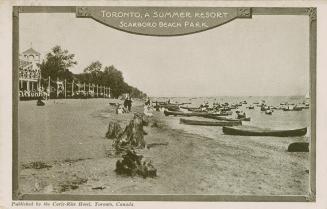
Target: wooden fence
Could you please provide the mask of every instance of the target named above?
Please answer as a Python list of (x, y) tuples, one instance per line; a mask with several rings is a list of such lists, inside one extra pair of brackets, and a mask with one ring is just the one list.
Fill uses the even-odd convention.
[(41, 97), (45, 99), (49, 99), (62, 98), (66, 99), (71, 98), (111, 98), (111, 89), (107, 86), (90, 83), (71, 81), (73, 82), (67, 82), (67, 80), (59, 80), (57, 77), (57, 80), (53, 80), (49, 77), (48, 79), (43, 79), (40, 86), (38, 90), (33, 90), (21, 89), (19, 92), (20, 100), (27, 100), (36, 99)]

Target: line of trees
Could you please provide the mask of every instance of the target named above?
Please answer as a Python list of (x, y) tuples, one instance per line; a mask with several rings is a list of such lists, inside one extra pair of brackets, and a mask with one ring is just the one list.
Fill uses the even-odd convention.
[(77, 64), (75, 60), (75, 55), (68, 52), (68, 50), (64, 50), (59, 46), (54, 46), (51, 50), (46, 56), (44, 60), (40, 64), (41, 74), (43, 79), (48, 79), (48, 77), (55, 80), (58, 78), (61, 80), (66, 80), (70, 82), (74, 80), (76, 82), (87, 83), (91, 83), (110, 87), (112, 97), (117, 98), (121, 95), (125, 93), (129, 93), (133, 98), (143, 98), (147, 95), (138, 89), (127, 84), (124, 80), (122, 72), (115, 68), (113, 65), (109, 66), (103, 66), (101, 62), (97, 61), (93, 62), (84, 69), (83, 73), (77, 74), (73, 74), (69, 69)]

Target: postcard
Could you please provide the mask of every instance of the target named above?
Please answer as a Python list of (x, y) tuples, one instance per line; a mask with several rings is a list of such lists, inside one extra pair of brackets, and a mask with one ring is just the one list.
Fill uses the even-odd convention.
[(327, 32), (323, 18), (327, 5), (321, 2), (300, 3), (290, 1), (278, 2), (177, 2), (96, 2), (91, 1), (45, 2), (26, 1), (22, 2), (4, 2), (1, 7), (5, 27), (1, 34), (5, 46), (1, 54), (9, 59), (1, 64), (7, 71), (8, 82), (3, 82), (2, 107), (7, 107), (1, 120), (4, 125), (1, 134), (2, 151), (1, 170), (11, 170), (3, 174), (4, 188), (0, 203), (6, 208), (72, 207), (76, 208), (119, 207), (161, 207), (158, 201), (173, 205), (180, 203), (185, 207), (222, 207), (227, 203), (232, 203), (227, 207), (246, 208), (252, 207), (322, 208), (326, 206), (323, 199), (325, 182), (322, 178), (325, 167), (322, 148), (326, 143), (322, 132), (326, 123), (322, 118), (326, 112), (322, 108), (326, 101), (323, 91), (325, 59), (319, 59), (326, 53), (318, 43)]

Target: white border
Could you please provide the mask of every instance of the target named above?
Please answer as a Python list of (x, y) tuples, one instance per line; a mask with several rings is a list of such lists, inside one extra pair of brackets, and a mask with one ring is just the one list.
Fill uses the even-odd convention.
[[(11, 182), (12, 152), (11, 142), (12, 136), (12, 77), (12, 6), (79, 6), (83, 5), (88, 6), (192, 6), (210, 6), (223, 7), (223, 6), (236, 7), (317, 7), (317, 98), (317, 145), (316, 152), (317, 156), (316, 177), (317, 187), (316, 202), (271, 203), (263, 202), (249, 203), (251, 202), (144, 202), (134, 202), (134, 208), (191, 208), (217, 208), (254, 209), (269, 208), (290, 209), (294, 208), (307, 209), (319, 208), (320, 209), (327, 209), (327, 183), (326, 179), (327, 175), (327, 153), (325, 149), (327, 145), (326, 133), (327, 129), (327, 99), (326, 85), (327, 81), (327, 22), (327, 1), (243, 1), (118, 1), (105, 1), (101, 0), (97, 1), (91, 0), (75, 1), (71, 0), (67, 1), (49, 0), (45, 1), (37, 0), (14, 1), (6, 0), (0, 0), (0, 71), (1, 75), (0, 90), (0, 173), (0, 208), (19, 208), (17, 207), (11, 207), (12, 186)], [(36, 207), (23, 207), (26, 208), (38, 208)], [(68, 207), (71, 208), (79, 208), (77, 207)]]

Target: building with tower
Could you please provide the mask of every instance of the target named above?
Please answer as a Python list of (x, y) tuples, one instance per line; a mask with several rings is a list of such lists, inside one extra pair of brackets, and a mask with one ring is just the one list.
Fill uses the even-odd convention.
[(41, 71), (38, 65), (41, 61), (40, 53), (35, 50), (31, 47), (25, 51), (20, 54), (19, 63), (19, 84), (20, 94), (25, 94), (22, 96), (31, 96), (30, 94), (33, 92), (38, 92), (40, 91), (41, 83)]

